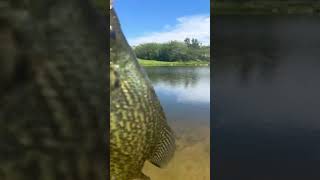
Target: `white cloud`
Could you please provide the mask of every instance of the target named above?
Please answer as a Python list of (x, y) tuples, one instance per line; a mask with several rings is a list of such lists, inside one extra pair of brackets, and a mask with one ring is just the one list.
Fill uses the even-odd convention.
[(160, 43), (167, 42), (173, 40), (182, 41), (187, 37), (192, 38), (196, 38), (204, 45), (209, 45), (210, 43), (210, 16), (208, 15), (196, 15), (192, 16), (188, 16), (177, 18), (177, 24), (173, 26), (165, 25), (162, 31), (149, 33), (136, 38), (128, 39), (130, 45), (137, 45), (143, 43), (155, 42)]

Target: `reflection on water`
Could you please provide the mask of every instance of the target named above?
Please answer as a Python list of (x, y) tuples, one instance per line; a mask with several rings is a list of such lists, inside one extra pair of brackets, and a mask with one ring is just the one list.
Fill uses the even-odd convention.
[[(156, 70), (159, 74), (156, 76), (152, 76), (152, 80), (154, 84), (156, 91), (163, 96), (167, 96), (174, 95), (175, 97), (174, 101), (178, 103), (203, 103), (205, 104), (210, 103), (210, 85), (209, 83), (210, 79), (210, 75), (209, 68), (188, 68), (159, 68)], [(165, 78), (161, 79), (161, 75), (165, 75)], [(149, 73), (155, 75), (155, 72), (151, 73), (149, 68)], [(155, 77), (160, 76), (159, 79)], [(175, 70), (177, 72), (171, 72)]]
[(196, 67), (198, 68), (190, 67), (158, 67), (156, 68), (147, 68), (146, 70), (150, 79), (153, 83), (153, 85), (166, 113), (169, 123), (170, 121), (174, 122), (178, 121), (183, 123), (187, 122), (196, 123), (202, 122), (209, 123), (210, 105), (210, 67)]
[(320, 103), (319, 98), (320, 86), (318, 78), (320, 77), (320, 37), (315, 33), (320, 31), (319, 17), (276, 17), (260, 16), (242, 17), (225, 16), (216, 18), (215, 48), (215, 71), (214, 75), (215, 89), (214, 125), (213, 134), (214, 156), (213, 161), (216, 168), (216, 178), (221, 180), (238, 179), (306, 179), (311, 180), (320, 178), (319, 166), (320, 158), (320, 125), (319, 121), (320, 113), (319, 109)]
[(205, 81), (200, 81), (196, 86), (192, 88), (191, 92), (188, 87), (184, 86), (177, 86), (173, 88), (169, 85), (162, 83), (157, 84), (156, 91), (163, 93), (163, 96), (167, 95), (168, 96), (172, 95), (173, 94), (177, 103), (210, 103), (210, 99), (207, 94), (210, 94), (208, 86), (208, 83)]
[(163, 107), (169, 123), (175, 132), (177, 137), (177, 150), (173, 159), (165, 169), (159, 169), (147, 164), (145, 169), (146, 174), (150, 175), (152, 179), (159, 180), (167, 179), (182, 180), (210, 180), (210, 130), (209, 126), (210, 114), (210, 67), (150, 67), (145, 70), (153, 84), (153, 85)]

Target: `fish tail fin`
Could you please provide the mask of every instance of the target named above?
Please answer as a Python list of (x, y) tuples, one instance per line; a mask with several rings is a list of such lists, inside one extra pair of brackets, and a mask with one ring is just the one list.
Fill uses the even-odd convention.
[(173, 156), (176, 148), (174, 134), (172, 130), (171, 130), (169, 126), (163, 126), (161, 133), (160, 139), (156, 146), (154, 151), (149, 161), (156, 166), (161, 168), (165, 166), (166, 166)]

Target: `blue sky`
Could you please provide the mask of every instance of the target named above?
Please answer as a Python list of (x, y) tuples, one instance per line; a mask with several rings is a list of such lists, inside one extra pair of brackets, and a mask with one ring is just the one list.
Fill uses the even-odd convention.
[(120, 19), (122, 29), (128, 40), (131, 45), (135, 45), (147, 42), (165, 42), (171, 40), (183, 40), (186, 36), (199, 39), (204, 44), (209, 44), (210, 28), (210, 0), (115, 0), (115, 4), (114, 6)]

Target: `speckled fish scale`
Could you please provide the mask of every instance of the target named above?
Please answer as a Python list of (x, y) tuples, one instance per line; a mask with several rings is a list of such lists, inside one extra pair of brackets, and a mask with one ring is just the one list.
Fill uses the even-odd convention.
[(148, 160), (155, 165), (159, 167), (165, 166), (172, 157), (175, 150), (175, 141), (173, 133), (166, 121), (165, 115), (159, 101), (151, 84), (145, 73), (138, 64), (137, 60), (121, 31), (117, 17), (113, 9), (110, 9), (110, 68), (110, 93), (111, 97), (110, 108), (110, 172), (111, 180), (144, 180), (151, 179), (141, 172), (145, 161)]

